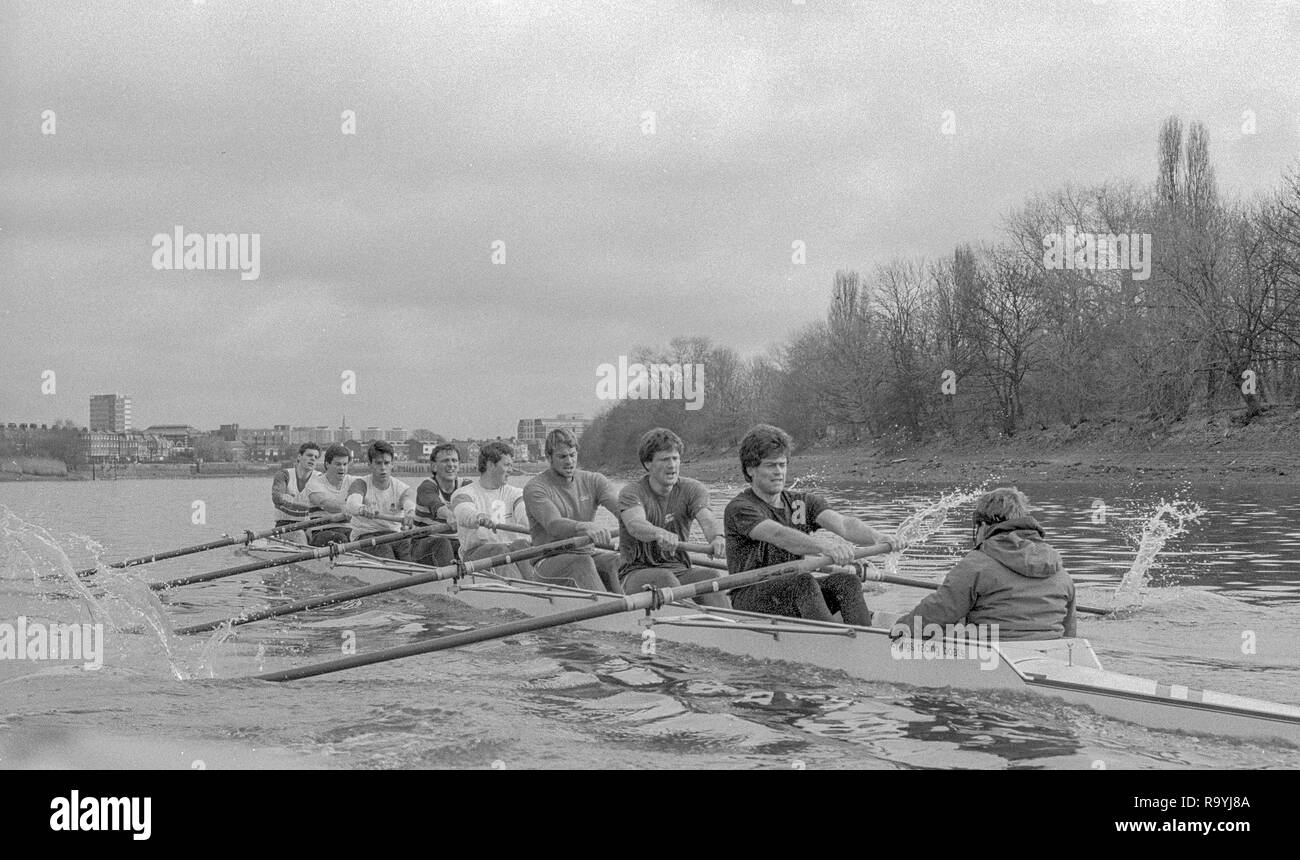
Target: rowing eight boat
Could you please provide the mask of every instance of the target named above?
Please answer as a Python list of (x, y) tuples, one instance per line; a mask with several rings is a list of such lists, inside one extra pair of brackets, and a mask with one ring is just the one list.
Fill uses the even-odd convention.
[[(983, 643), (952, 639), (924, 648), (891, 643), (887, 626), (862, 627), (674, 603), (637, 620), (624, 613), (586, 621), (581, 626), (603, 631), (635, 634), (642, 640), (642, 651), (652, 652), (661, 641), (685, 643), (748, 657), (801, 663), (843, 672), (864, 680), (905, 684), (918, 687), (1024, 691), (1051, 696), (1090, 707), (1103, 715), (1159, 729), (1283, 740), (1300, 747), (1300, 707), (1171, 684), (1104, 670), (1086, 638)], [(610, 594), (503, 577), (486, 572), (411, 587), (413, 594), (447, 594), (479, 609), (513, 609), (536, 617), (622, 597)], [(298, 563), (318, 573), (353, 576), (368, 583), (384, 582), (431, 570), (425, 566), (350, 553), (333, 560), (321, 559)], [(250, 544), (246, 552), (264, 559), (303, 548), (270, 538)]]

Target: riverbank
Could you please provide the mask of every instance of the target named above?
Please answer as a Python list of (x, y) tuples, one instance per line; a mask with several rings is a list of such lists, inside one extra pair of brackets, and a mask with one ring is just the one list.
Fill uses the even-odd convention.
[[(790, 477), (816, 476), (819, 480), (950, 485), (1017, 482), (1090, 483), (1120, 480), (1138, 483), (1234, 485), (1294, 483), (1300, 475), (1300, 410), (1289, 408), (1271, 413), (1241, 427), (1228, 413), (1191, 418), (1167, 428), (1137, 419), (1112, 419), (1095, 424), (1030, 427), (1013, 439), (966, 440), (937, 440), (921, 443), (884, 439), (852, 446), (811, 446), (790, 457)], [(684, 472), (702, 481), (742, 482), (737, 448), (688, 455)], [(640, 474), (630, 469), (625, 477)]]

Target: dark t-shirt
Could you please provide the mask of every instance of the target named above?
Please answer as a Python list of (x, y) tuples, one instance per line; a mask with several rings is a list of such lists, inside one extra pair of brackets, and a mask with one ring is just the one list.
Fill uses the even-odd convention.
[(779, 495), (783, 506), (775, 508), (756, 496), (751, 488), (746, 488), (727, 505), (724, 514), (727, 560), (729, 573), (734, 574), (802, 558), (770, 543), (749, 538), (749, 533), (762, 521), (772, 519), (782, 525), (807, 533), (812, 533), (820, 528), (816, 521), (819, 515), (830, 506), (817, 494), (797, 491), (784, 491)]
[(622, 520), (622, 513), (638, 506), (644, 507), (647, 521), (654, 526), (673, 532), (682, 541), (688, 540), (694, 518), (703, 510), (709, 507), (709, 492), (701, 482), (690, 478), (680, 478), (665, 497), (658, 495), (653, 491), (648, 474), (639, 480), (626, 484), (618, 495), (620, 566), (620, 574), (642, 568), (663, 566), (690, 567), (690, 559), (685, 550), (679, 549), (675, 555), (665, 553), (657, 541), (643, 542), (633, 537)]

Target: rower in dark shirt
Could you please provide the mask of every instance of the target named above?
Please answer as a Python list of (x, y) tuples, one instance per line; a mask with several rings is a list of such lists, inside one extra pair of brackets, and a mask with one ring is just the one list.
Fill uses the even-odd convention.
[[(791, 439), (781, 428), (761, 424), (750, 430), (740, 444), (741, 469), (750, 486), (728, 504), (724, 513), (728, 570), (733, 574), (795, 560), (803, 556), (826, 555), (839, 565), (853, 560), (852, 547), (847, 544), (825, 544), (810, 537), (815, 530), (826, 529), (854, 544), (865, 545), (887, 542), (885, 535), (856, 518), (839, 514), (815, 493), (784, 490)], [(871, 619), (858, 578), (850, 573), (833, 573), (822, 578), (803, 572), (780, 576), (731, 592), (732, 607), (743, 611), (829, 621), (838, 613), (846, 624), (869, 626)], [(904, 548), (895, 540), (895, 550)]]

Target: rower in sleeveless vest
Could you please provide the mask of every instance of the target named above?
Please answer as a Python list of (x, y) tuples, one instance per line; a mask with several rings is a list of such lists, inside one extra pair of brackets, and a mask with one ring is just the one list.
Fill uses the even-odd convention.
[[(321, 453), (320, 446), (313, 442), (306, 442), (298, 447), (297, 463), (294, 467), (277, 471), (273, 479), (271, 494), (274, 509), (276, 526), (292, 525), (311, 518), (313, 512), (308, 499), (307, 486), (315, 471), (315, 465)], [(284, 534), (283, 538), (290, 542), (304, 544), (308, 543), (308, 536), (300, 530)]]

